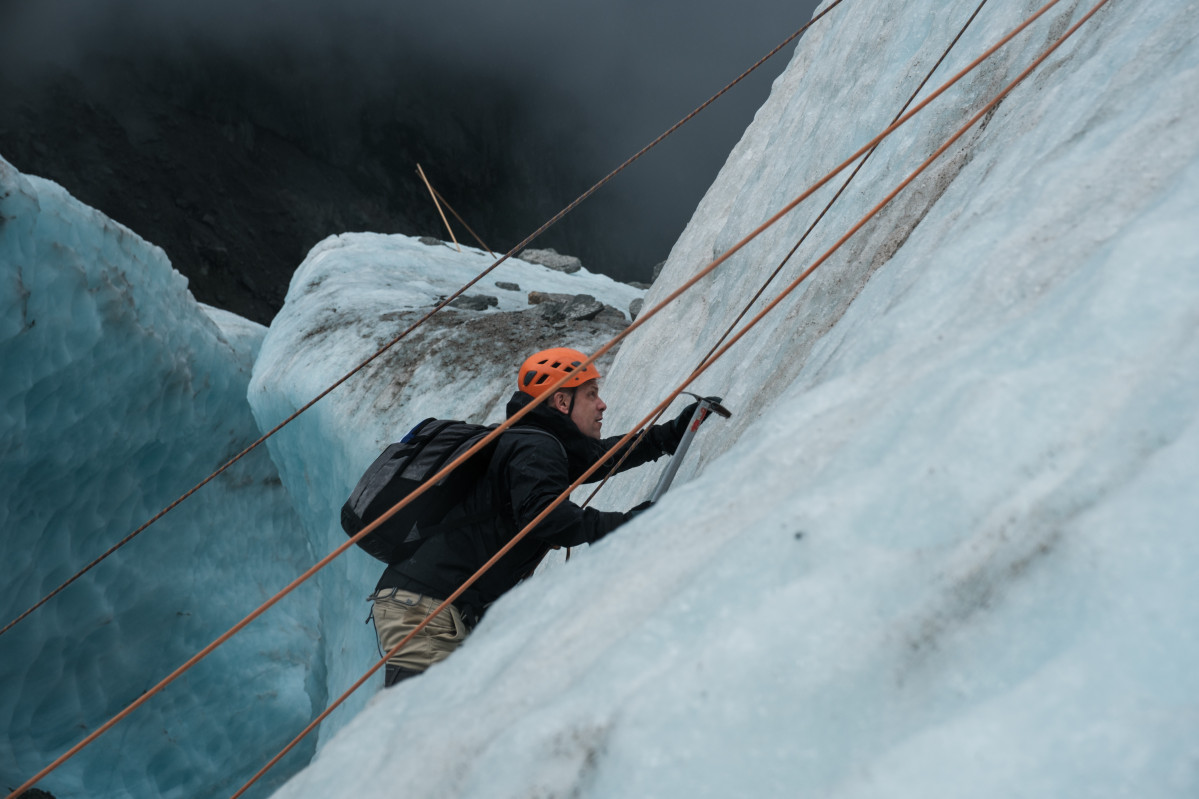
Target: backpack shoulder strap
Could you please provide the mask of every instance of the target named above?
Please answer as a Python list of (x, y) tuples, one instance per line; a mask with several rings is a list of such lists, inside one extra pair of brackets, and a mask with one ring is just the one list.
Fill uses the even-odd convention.
[(528, 425), (513, 427), (506, 431), (506, 434), (519, 433), (532, 433), (546, 437), (553, 440), (557, 445), (565, 459), (567, 454), (564, 446), (560, 440), (550, 432), (534, 426)]

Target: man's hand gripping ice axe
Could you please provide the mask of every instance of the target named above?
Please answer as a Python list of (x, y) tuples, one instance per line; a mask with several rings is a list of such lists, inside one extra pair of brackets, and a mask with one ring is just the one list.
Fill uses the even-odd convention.
[(703, 421), (713, 412), (724, 418), (731, 418), (731, 412), (721, 404), (722, 398), (713, 396), (704, 397), (688, 392), (683, 392), (696, 399), (695, 407), (684, 433), (671, 459), (649, 499), (635, 510), (648, 508), (664, 494), (671, 484), (688, 450), (695, 435)]

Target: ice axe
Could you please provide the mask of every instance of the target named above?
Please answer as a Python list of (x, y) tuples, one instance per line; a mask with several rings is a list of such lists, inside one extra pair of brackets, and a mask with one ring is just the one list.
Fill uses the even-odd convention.
[(690, 392), (680, 392), (698, 399), (698, 404), (678, 445), (672, 458), (662, 475), (649, 500), (650, 504), (656, 502), (667, 490), (679, 468), (700, 425), (712, 411), (725, 418), (731, 418), (731, 412), (721, 404), (721, 397), (701, 397)]

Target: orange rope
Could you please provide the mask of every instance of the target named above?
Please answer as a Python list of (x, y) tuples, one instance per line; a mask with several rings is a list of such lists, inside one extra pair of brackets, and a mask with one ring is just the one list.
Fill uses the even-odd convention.
[[(769, 276), (739, 314), (704, 357), (701, 362), (711, 356), (740, 322), (759, 299), (804, 242), (844, 192), (878, 148), (876, 144), (859, 162), (834, 195), (804, 232), (793, 247)], [(892, 122), (898, 119), (909, 107), (953, 49), (988, 1), (982, 0), (973, 13), (893, 119)]]
[(1002, 100), (1038, 66), (1101, 8), (1109, 0), (1100, 0), (1095, 6), (1047, 49), (1028, 67), (980, 110), (841, 237), (717, 352), (707, 357), (692, 374), (567, 488), (407, 635), (393, 647), (344, 693), (328, 707), (231, 798), (236, 799), (282, 758), (418, 634), (437, 616), (456, 600), (592, 475), (645, 425), (658, 416), (695, 380), (705, 372), (843, 245)]
[[(732, 332), (779, 274), (795, 253), (847, 188), (878, 148), (878, 144), (864, 156), (831, 199), (804, 232), (797, 242), (702, 359), (701, 363), (711, 356)], [(973, 13), (892, 120), (893, 123), (904, 113), (953, 49), (985, 5), (988, 0), (982, 0)], [(642, 441), (652, 425), (656, 424), (664, 413), (664, 409), (642, 430), (634, 443), (608, 471), (601, 482), (582, 503), (582, 507), (587, 507)], [(570, 552), (568, 548), (566, 557), (569, 561)]]
[(473, 279), (446, 298), (420, 319), (277, 425), (251, 444), (131, 533), (111, 547), (0, 630), (2, 635), (123, 546), (129, 542), (203, 487), (232, 466), (402, 340), (508, 259), (520, 251), (623, 171), (730, 90), (841, 3), (843, 0), (835, 1), (715, 94), (610, 172)]
[[(15, 799), (143, 704), (349, 548), (414, 501), (434, 485), (538, 406), (569, 379), (570, 375), (564, 375), (548, 387), (547, 391), (506, 420), (370, 524), (344, 542), (252, 612), (117, 714), (9, 795), (8, 799)], [(861, 149), (676, 289), (662, 301), (641, 315), (627, 328), (583, 361), (580, 369), (592, 364), (650, 319), (726, 261), (869, 149), (898, 128), (1061, 0), (1050, 1), (914, 108), (865, 145)], [(967, 127), (975, 122), (1108, 0), (1100, 0), (1099, 4), (1044, 53), (1014, 82), (973, 118)], [(749, 324), (754, 325), (831, 254), (831, 249), (792, 284)], [(689, 378), (683, 387), (708, 368), (748, 331), (748, 325)], [(920, 167), (920, 172), (965, 132), (964, 127)], [(871, 216), (891, 199), (915, 177), (918, 172), (912, 175), (882, 203), (871, 212)], [(866, 216), (834, 246), (839, 246), (869, 220)], [(676, 398), (681, 388), (668, 398), (667, 403)], [(452, 596), (456, 597), (466, 588), (461, 588)], [(557, 506), (552, 503), (547, 512)], [(557, 505), (565, 498), (558, 497)], [(497, 557), (508, 550), (508, 545)]]

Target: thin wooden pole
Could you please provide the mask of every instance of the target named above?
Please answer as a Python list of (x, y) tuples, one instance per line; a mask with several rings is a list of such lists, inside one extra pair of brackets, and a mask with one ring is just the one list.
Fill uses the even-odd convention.
[(417, 163), (416, 170), (429, 191), (432, 199), (447, 230), (458, 251), (461, 252), (461, 248), (444, 213), (438, 200), (437, 195), (419, 163)]
[(435, 196), (468, 231), (481, 246), (494, 258), (496, 254), (485, 244), (479, 236), (463, 219), (440, 193), (434, 187), (433, 191)]

